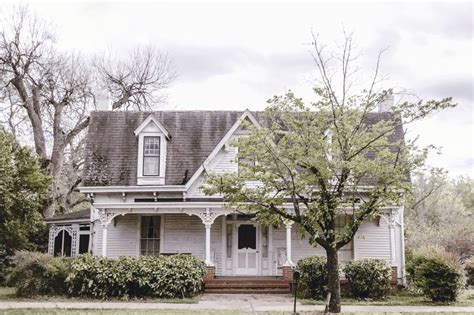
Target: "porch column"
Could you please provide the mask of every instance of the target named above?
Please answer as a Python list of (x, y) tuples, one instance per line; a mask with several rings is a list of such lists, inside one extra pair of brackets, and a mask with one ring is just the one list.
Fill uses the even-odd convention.
[(106, 256), (107, 250), (106, 252), (107, 246), (107, 225), (102, 225), (102, 253), (101, 253), (103, 257), (107, 257)]
[(206, 210), (201, 212), (194, 213), (190, 213), (190, 215), (193, 214), (197, 215), (202, 221), (205, 227), (205, 262), (206, 266), (211, 267), (215, 266), (211, 258), (211, 227), (215, 220), (219, 214), (215, 212), (213, 212), (210, 208), (206, 208)]
[(390, 243), (390, 261), (391, 265), (396, 264), (396, 256), (395, 237), (395, 233), (396, 215), (392, 211), (390, 214), (389, 219), (389, 223)]
[(52, 224), (49, 229), (48, 247), (48, 254), (50, 255), (54, 255), (55, 235), (56, 237), (55, 233), (56, 227), (54, 224)]
[(214, 265), (211, 259), (211, 241), (210, 243), (211, 235), (211, 224), (205, 224), (206, 237), (205, 242), (205, 262), (206, 266), (212, 266)]
[(295, 222), (287, 221), (285, 222), (286, 230), (286, 247), (287, 251), (286, 252), (286, 256), (287, 258), (285, 264), (282, 266), (291, 267), (295, 266), (295, 265), (292, 260), (292, 244), (291, 246), (292, 240), (291, 236), (292, 224)]
[(102, 251), (101, 253), (103, 257), (106, 257), (107, 253), (107, 228), (110, 223), (116, 216), (121, 215), (123, 216), (125, 213), (110, 212), (105, 209), (101, 209), (99, 213), (99, 219), (101, 223), (102, 229)]

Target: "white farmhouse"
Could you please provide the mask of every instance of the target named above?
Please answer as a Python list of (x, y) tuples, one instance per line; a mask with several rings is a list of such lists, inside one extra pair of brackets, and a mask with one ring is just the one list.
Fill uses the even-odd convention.
[[(228, 142), (241, 131), (241, 122), (246, 119), (257, 124), (258, 113), (230, 111), (190, 111), (122, 112), (98, 111), (91, 114), (81, 192), (89, 196), (91, 203), (90, 210), (57, 216), (48, 220), (50, 224), (49, 254), (75, 256), (85, 252), (115, 258), (122, 256), (189, 254), (202, 259), (208, 267), (206, 290), (231, 289), (230, 279), (234, 279), (240, 284), (233, 287), (235, 292), (242, 289), (242, 284), (249, 283), (247, 288), (257, 291), (260, 287), (250, 277), (258, 276), (275, 284), (274, 292), (285, 291), (288, 287), (280, 285), (291, 278), (291, 269), (302, 257), (326, 254), (322, 248), (309, 245), (307, 239), (301, 239), (293, 225), (265, 227), (253, 222), (251, 214), (242, 214), (226, 207), (219, 196), (205, 196), (199, 188), (205, 180), (206, 172), (238, 172), (238, 165), (235, 161), (237, 149)], [(344, 263), (352, 259), (377, 258), (386, 260), (393, 268), (394, 283), (402, 283), (404, 278), (403, 207), (385, 208), (381, 218), (362, 224), (353, 241), (340, 251), (340, 261)], [(374, 122), (383, 119), (383, 113), (371, 113)], [(225, 279), (226, 286), (211, 285)], [(396, 136), (400, 138), (404, 136), (400, 131)]]

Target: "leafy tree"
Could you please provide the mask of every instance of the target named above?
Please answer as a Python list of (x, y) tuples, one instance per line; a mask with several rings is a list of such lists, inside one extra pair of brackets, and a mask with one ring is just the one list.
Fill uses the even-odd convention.
[[(98, 108), (98, 103), (108, 97), (112, 110), (120, 110), (133, 109), (137, 110), (152, 109), (152, 105), (159, 104), (163, 99), (163, 92), (175, 78), (175, 71), (168, 57), (152, 47), (140, 47), (133, 50), (129, 55), (119, 59), (108, 55), (92, 57), (62, 50), (58, 47), (52, 27), (44, 20), (29, 12), (27, 8), (21, 7), (13, 10), (11, 15), (4, 18), (0, 24), (0, 113), (5, 126), (15, 135), (23, 133), (26, 138), (33, 143), (42, 166), (52, 178), (50, 193), (53, 197), (45, 208), (45, 216), (52, 216), (57, 208), (63, 213), (78, 204), (78, 199), (71, 198), (80, 182), (79, 174), (82, 164), (73, 153), (81, 150), (82, 138), (89, 124), (89, 112)], [(69, 181), (63, 180), (69, 178), (66, 173), (76, 174)], [(83, 197), (80, 202), (87, 201)]]
[(46, 239), (46, 227), (42, 219), (41, 210), (45, 200), (49, 198), (48, 192), (48, 188), (51, 182), (49, 177), (44, 173), (34, 152), (27, 148), (19, 145), (15, 140), (13, 136), (0, 128), (0, 244), (2, 245), (5, 255), (12, 255), (14, 251), (22, 249), (29, 250), (42, 250), (47, 242)]
[(407, 249), (414, 250), (427, 246), (439, 246), (450, 252), (459, 256), (463, 261), (474, 255), (474, 180), (468, 177), (461, 176), (457, 178), (451, 178), (444, 172), (438, 170), (428, 173), (417, 173), (413, 178), (413, 195), (407, 204), (405, 220), (407, 240), (406, 238)]
[[(325, 58), (322, 47), (314, 36), (314, 59), (320, 75), (320, 84), (314, 87), (316, 100), (308, 104), (290, 92), (284, 96), (276, 96), (269, 100), (267, 108), (260, 118), (261, 126), (246, 125), (246, 133), (233, 143), (238, 146), (239, 172), (230, 174), (208, 174), (207, 183), (201, 188), (207, 195), (222, 194), (224, 201), (237, 209), (255, 213), (256, 219), (263, 224), (278, 224), (285, 220), (297, 223), (301, 233), (308, 237), (310, 244), (323, 247), (326, 252), (328, 267), (328, 290), (331, 294), (329, 312), (340, 312), (340, 295), (338, 250), (352, 240), (362, 222), (379, 216), (384, 206), (403, 204), (404, 194), (410, 190), (408, 175), (411, 171), (422, 166), (429, 148), (418, 148), (413, 141), (403, 141), (402, 118), (405, 124), (422, 118), (434, 110), (454, 106), (450, 99), (398, 103), (382, 115), (375, 116), (373, 112), (382, 103), (393, 96), (393, 90), (377, 90), (378, 64), (370, 87), (357, 94), (351, 93), (351, 58), (352, 36), (347, 34), (341, 54), (332, 54), (332, 58)], [(336, 87), (331, 72), (331, 61), (337, 61), (342, 67), (341, 85)], [(344, 226), (338, 228), (336, 220), (345, 215), (348, 219)]]

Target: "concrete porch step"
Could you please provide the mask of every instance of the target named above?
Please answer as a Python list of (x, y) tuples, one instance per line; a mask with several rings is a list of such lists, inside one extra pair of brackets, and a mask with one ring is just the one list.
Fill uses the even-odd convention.
[(290, 294), (291, 292), (288, 288), (288, 290), (277, 289), (273, 290), (266, 289), (264, 290), (246, 289), (224, 289), (226, 290), (220, 289), (205, 289), (204, 293), (221, 294)]
[(209, 282), (205, 284), (206, 289), (216, 289), (223, 288), (221, 289), (234, 288), (288, 288), (290, 287), (288, 283), (282, 283), (278, 282), (274, 283), (243, 283), (245, 282), (237, 283), (225, 283), (213, 282)]

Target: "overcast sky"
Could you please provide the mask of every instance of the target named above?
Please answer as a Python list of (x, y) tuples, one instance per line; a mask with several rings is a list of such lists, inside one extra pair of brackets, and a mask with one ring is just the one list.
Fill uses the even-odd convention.
[(408, 127), (410, 137), (420, 136), (420, 144), (434, 144), (443, 148), (443, 155), (430, 157), (429, 164), (447, 169), (452, 176), (464, 174), (474, 175), (473, 47), (473, 2), (426, 2), (382, 3), (368, 2), (356, 4), (349, 2), (273, 2), (241, 1), (237, 3), (219, 1), (214, 3), (173, 1), (157, 3), (71, 2), (35, 2), (30, 5), (39, 15), (51, 20), (57, 26), (58, 42), (63, 48), (92, 53), (103, 50), (124, 51), (138, 44), (143, 45), (152, 44), (170, 56), (178, 69), (179, 77), (168, 92), (168, 101), (162, 108), (189, 110), (229, 109), (234, 110), (262, 110), (270, 96), (283, 94), (289, 89), (310, 102), (313, 98), (311, 90), (315, 76), (314, 65), (310, 54), (311, 30), (320, 35), (321, 41), (333, 47), (340, 41), (342, 28), (354, 33), (360, 64), (366, 71), (373, 70), (377, 51), (389, 47), (382, 60), (382, 72), (387, 78), (385, 85), (408, 89), (424, 99), (452, 96), (459, 106), (434, 115), (424, 122)]

